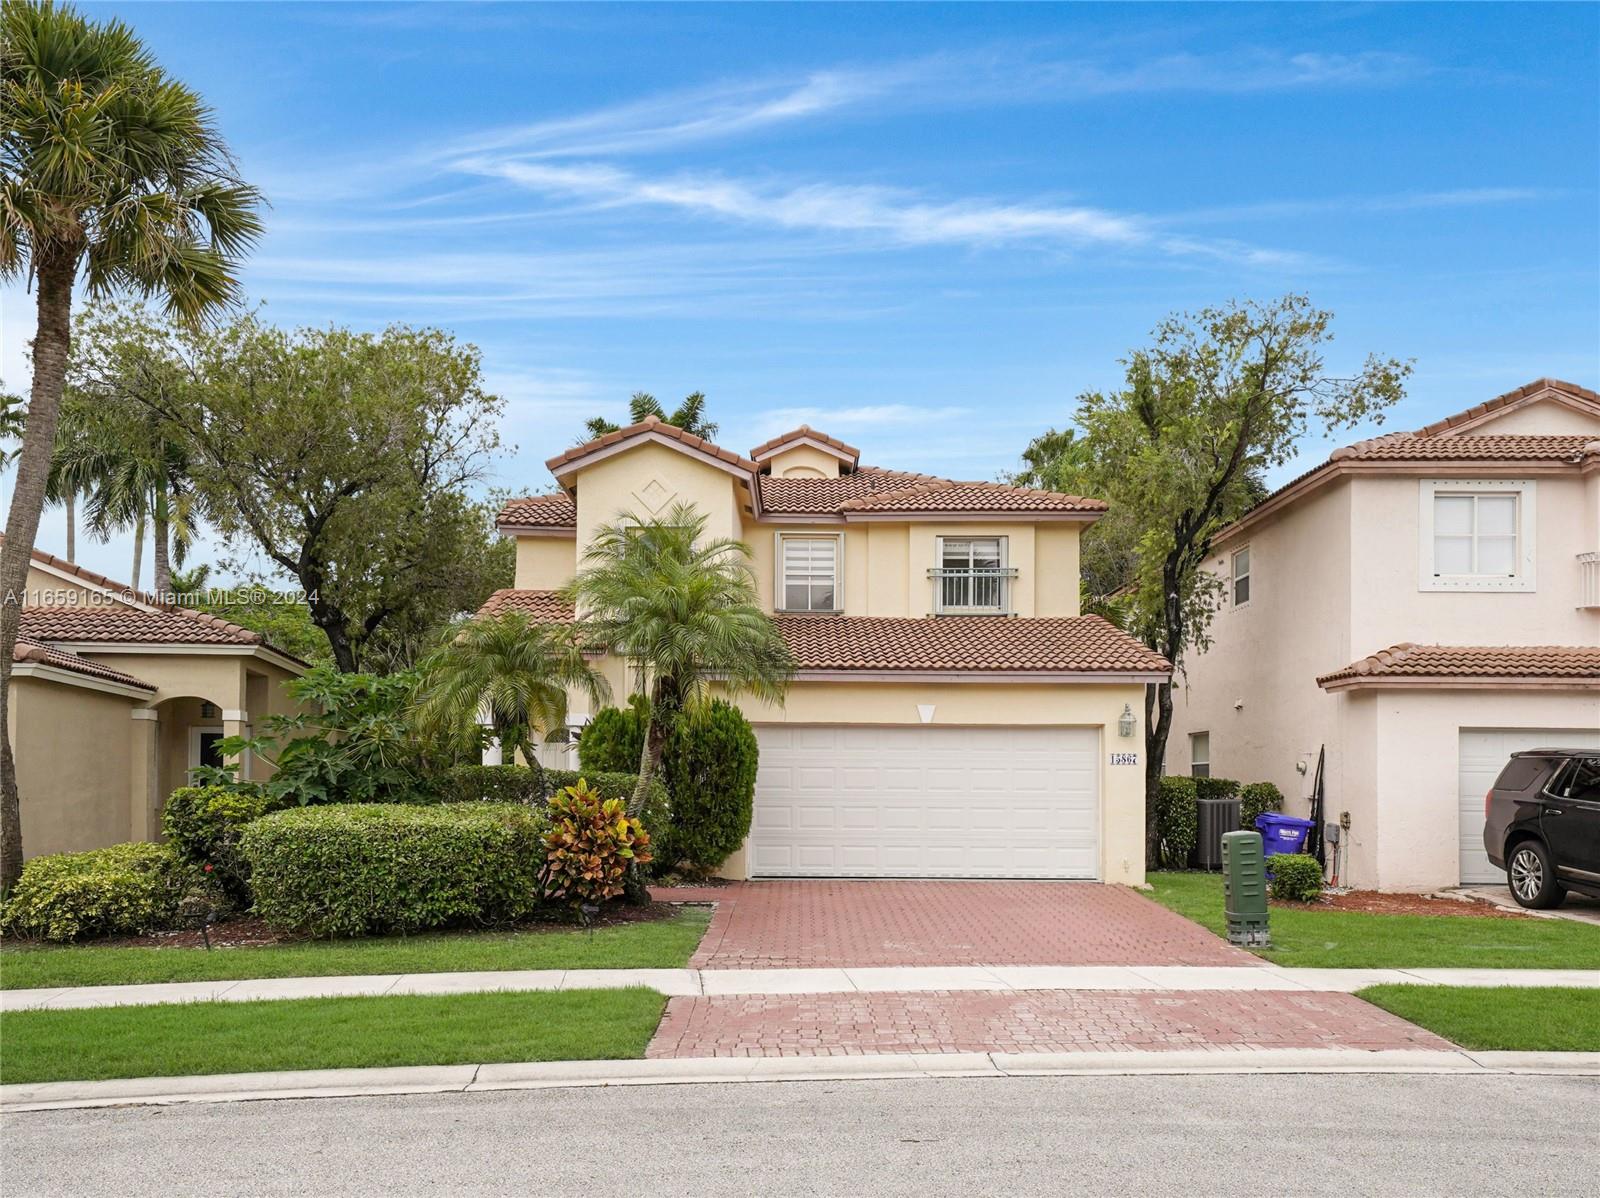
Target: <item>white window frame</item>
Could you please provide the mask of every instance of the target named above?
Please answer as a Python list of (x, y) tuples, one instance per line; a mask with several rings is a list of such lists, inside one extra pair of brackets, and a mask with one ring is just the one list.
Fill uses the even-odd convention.
[[(1228, 592), (1230, 607), (1239, 608), (1249, 605), (1254, 594), (1253, 573), (1253, 560), (1252, 547), (1248, 544), (1232, 552), (1228, 558), (1229, 566)], [(1248, 594), (1245, 600), (1241, 602), (1237, 600), (1237, 591), (1241, 576), (1248, 586)], [(1238, 572), (1238, 561), (1241, 555), (1247, 556), (1246, 568), (1242, 577)]]
[(213, 733), (219, 736), (224, 736), (227, 730), (220, 724), (206, 724), (190, 726), (189, 768), (186, 774), (192, 783), (195, 772), (202, 766), (202, 734)]
[[(1425, 592), (1532, 592), (1536, 590), (1537, 482), (1530, 480), (1471, 479), (1465, 480), (1425, 479), (1419, 485), (1419, 590)], [(1514, 494), (1517, 498), (1517, 572), (1510, 576), (1459, 574), (1441, 575), (1435, 573), (1435, 502), (1437, 497), (1457, 495), (1475, 496), (1484, 494)]]
[[(844, 611), (845, 538), (843, 533), (809, 532), (774, 533), (774, 585), (773, 608), (775, 612), (798, 614), (837, 614)], [(785, 574), (785, 542), (793, 540), (830, 540), (835, 542), (834, 583), (834, 606), (830, 608), (790, 608), (786, 606), (787, 590)]]
[[(1211, 774), (1211, 748), (1209, 730), (1189, 733), (1189, 742), (1191, 755), (1190, 776), (1210, 778)], [(1196, 757), (1196, 745), (1200, 738), (1204, 738), (1205, 746), (1205, 757), (1202, 761)], [(1197, 768), (1203, 768), (1206, 773), (1200, 774), (1195, 772)]]
[[(999, 577), (998, 603), (990, 606), (968, 607), (946, 607), (943, 603), (943, 577), (935, 577), (934, 610), (937, 615), (982, 615), (1009, 614), (1011, 607), (1011, 583), (1016, 581), (1002, 573)], [(1009, 536), (983, 533), (935, 536), (935, 569), (944, 569), (946, 541), (962, 541), (993, 540), (997, 542), (998, 569), (1002, 571), (1009, 569)]]

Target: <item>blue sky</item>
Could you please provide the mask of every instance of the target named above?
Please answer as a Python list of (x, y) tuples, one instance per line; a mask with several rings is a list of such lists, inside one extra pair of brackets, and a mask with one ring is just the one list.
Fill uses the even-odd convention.
[[(1352, 368), (1369, 351), (1416, 358), (1417, 372), (1389, 427), (1414, 427), (1545, 374), (1600, 385), (1600, 7), (1593, 5), (918, 6), (117, 4), (86, 7), (129, 20), (169, 69), (209, 98), (247, 176), (270, 197), (269, 233), (246, 269), (249, 290), (281, 324), (437, 324), (482, 347), (487, 382), (510, 402), (498, 485), (545, 490), (543, 459), (570, 444), (588, 414), (620, 415), (636, 388), (669, 400), (704, 389), (726, 445), (740, 450), (803, 420), (860, 445), (873, 463), (983, 479), (1011, 466), (1032, 434), (1068, 422), (1077, 393), (1118, 384), (1118, 359), (1170, 311), (1299, 289), (1338, 314), (1332, 364)], [(4, 294), (3, 377), (20, 382), (32, 307), (15, 289)], [(80, 547), (80, 561), (126, 577), (127, 543)], [(60, 516), (46, 514), (40, 547), (60, 551)]]

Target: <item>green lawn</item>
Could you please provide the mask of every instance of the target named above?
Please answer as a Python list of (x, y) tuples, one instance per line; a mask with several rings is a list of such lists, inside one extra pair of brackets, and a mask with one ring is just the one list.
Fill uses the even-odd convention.
[(4, 1053), (0, 1057), (0, 1083), (333, 1068), (592, 1059), (640, 1058), (661, 1017), (666, 999), (653, 990), (633, 988), (610, 990), (314, 999), (10, 1012), (4, 1015)]
[(1419, 985), (1382, 985), (1358, 991), (1357, 996), (1471, 1050), (1546, 1051), (1600, 1051), (1600, 990), (1550, 987), (1450, 987)]
[(590, 932), (564, 929), (505, 932), (447, 933), (337, 941), (309, 941), (289, 945), (216, 949), (75, 946), (52, 947), (10, 946), (0, 951), (0, 989), (284, 977), (502, 970), (633, 968), (676, 968), (685, 966), (700, 941), (711, 915), (707, 908), (684, 907), (665, 920), (614, 925)]
[[(1370, 914), (1272, 905), (1270, 919), (1272, 946), (1258, 955), (1283, 966), (1360, 968), (1600, 968), (1600, 927), (1561, 920)], [(1221, 935), (1226, 933), (1220, 874), (1159, 872), (1149, 875), (1154, 900)]]

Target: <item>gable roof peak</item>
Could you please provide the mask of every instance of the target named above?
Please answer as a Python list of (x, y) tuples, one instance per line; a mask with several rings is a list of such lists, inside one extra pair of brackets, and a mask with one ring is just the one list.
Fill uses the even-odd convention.
[(1543, 399), (1550, 399), (1579, 412), (1600, 416), (1600, 393), (1564, 380), (1543, 376), (1529, 383), (1431, 423), (1415, 431), (1414, 436), (1420, 438), (1458, 435), (1500, 415)]

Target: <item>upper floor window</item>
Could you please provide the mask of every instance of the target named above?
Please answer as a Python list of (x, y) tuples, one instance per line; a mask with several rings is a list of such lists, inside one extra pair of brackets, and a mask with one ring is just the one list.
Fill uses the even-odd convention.
[(840, 584), (840, 550), (842, 537), (832, 535), (783, 535), (778, 536), (779, 610), (794, 612), (836, 612), (842, 609), (842, 588)]
[(1534, 589), (1534, 513), (1536, 484), (1530, 481), (1476, 480), (1454, 481), (1426, 480), (1421, 485), (1419, 579), (1421, 590), (1506, 590), (1529, 591)]
[(1251, 552), (1248, 546), (1234, 552), (1231, 559), (1231, 588), (1232, 604), (1236, 607), (1246, 605), (1251, 599)]
[(1208, 732), (1198, 732), (1190, 734), (1191, 759), (1190, 776), (1197, 778), (1210, 778), (1210, 745)]
[(939, 537), (938, 542), (938, 566), (929, 572), (935, 579), (936, 611), (941, 614), (980, 613), (1002, 614), (1008, 611), (1008, 581), (1017, 573), (1006, 565), (1007, 537)]

